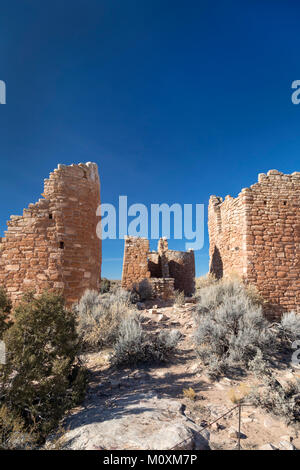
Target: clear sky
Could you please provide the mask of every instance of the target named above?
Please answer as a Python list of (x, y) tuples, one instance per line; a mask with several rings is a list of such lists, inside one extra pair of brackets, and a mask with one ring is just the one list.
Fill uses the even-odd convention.
[[(7, 105), (0, 105), (0, 224), (2, 233), (10, 214), (22, 214), (23, 207), (38, 199), (43, 188), (43, 179), (60, 163), (67, 164), (94, 161), (98, 164), (102, 183), (101, 194), (103, 202), (116, 204), (120, 195), (128, 195), (128, 203), (204, 203), (206, 211), (210, 194), (236, 196), (241, 189), (257, 182), (257, 174), (274, 168), (287, 173), (299, 170), (300, 130), (300, 107), (291, 103), (291, 82), (300, 78), (300, 36), (299, 31), (300, 3), (296, 1), (262, 0), (224, 1), (174, 0), (2, 0), (0, 6), (0, 78), (7, 84)], [(124, 241), (115, 240), (103, 242), (103, 276), (120, 279)], [(197, 275), (208, 271), (208, 239), (206, 231), (204, 248), (196, 253)], [(185, 241), (169, 241), (170, 248), (184, 249)]]

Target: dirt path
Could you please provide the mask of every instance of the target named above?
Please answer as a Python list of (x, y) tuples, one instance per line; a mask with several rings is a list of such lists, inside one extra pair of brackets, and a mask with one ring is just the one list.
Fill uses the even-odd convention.
[[(167, 363), (151, 366), (144, 366), (133, 369), (127, 368), (119, 370), (109, 368), (109, 350), (87, 355), (86, 362), (90, 372), (90, 380), (88, 392), (85, 401), (81, 407), (73, 410), (66, 422), (68, 427), (72, 429), (90, 423), (94, 420), (119, 419), (139, 404), (147, 396), (163, 399), (172, 399), (183, 404), (184, 415), (199, 426), (204, 426), (234, 407), (229, 397), (229, 391), (239, 385), (240, 381), (225, 378), (219, 382), (213, 383), (199, 368), (193, 346), (193, 322), (192, 318), (194, 306), (191, 302), (180, 307), (172, 306), (163, 306), (144, 309), (140, 311), (142, 323), (145, 329), (153, 332), (162, 329), (179, 329), (183, 336), (180, 342), (178, 351)], [(287, 442), (293, 439), (293, 444), (300, 449), (300, 440), (297, 431), (286, 426), (281, 420), (272, 418), (258, 409), (244, 408), (242, 419), (242, 449), (257, 449), (264, 445), (271, 443), (277, 447), (285, 447), (279, 442)], [(237, 439), (234, 432), (237, 428), (238, 421), (237, 412), (235, 411), (208, 429), (211, 433), (210, 440), (211, 448), (231, 449), (236, 448)], [(195, 398), (184, 397), (183, 390), (190, 388), (195, 392)], [(252, 378), (248, 377), (242, 380), (251, 386)], [(292, 374), (287, 369), (283, 374)]]

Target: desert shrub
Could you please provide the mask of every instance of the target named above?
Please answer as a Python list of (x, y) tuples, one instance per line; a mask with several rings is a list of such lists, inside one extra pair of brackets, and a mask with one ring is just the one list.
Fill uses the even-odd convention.
[(123, 320), (119, 329), (119, 334), (116, 342), (111, 360), (112, 365), (118, 366), (127, 365), (135, 365), (139, 363), (148, 363), (164, 361), (174, 352), (181, 337), (179, 330), (171, 330), (170, 332), (162, 331), (156, 336), (150, 333), (143, 331), (141, 324), (137, 316), (132, 316)]
[(83, 348), (92, 350), (101, 348), (105, 345), (112, 345), (116, 339), (121, 321), (132, 312), (132, 306), (130, 302), (130, 293), (122, 289), (117, 289), (107, 294), (101, 295), (95, 291), (87, 290), (82, 297), (78, 304), (73, 307), (77, 318), (77, 330), (80, 337)]
[(2, 287), (0, 287), (0, 341), (5, 331), (11, 324), (9, 321), (9, 316), (12, 307), (11, 302), (8, 298), (5, 289)]
[(121, 280), (110, 280), (110, 291), (115, 291), (121, 289)]
[(282, 317), (280, 323), (275, 325), (276, 329), (277, 327), (279, 337), (282, 339), (283, 343), (287, 346), (291, 343), (300, 338), (300, 315), (293, 312), (285, 313)]
[(183, 291), (176, 290), (175, 292), (175, 296), (174, 301), (175, 305), (179, 306), (183, 306), (185, 303), (185, 296)]
[(225, 296), (233, 298), (242, 295), (246, 296), (249, 301), (256, 305), (260, 305), (260, 298), (256, 291), (256, 289), (251, 286), (246, 286), (239, 280), (235, 278), (229, 278), (215, 281), (200, 289), (197, 295), (197, 307), (196, 311), (198, 315), (200, 315), (211, 312), (221, 305)]
[(294, 424), (300, 421), (300, 381), (299, 379), (294, 382), (287, 382), (287, 384), (283, 386), (274, 376), (269, 370), (268, 373), (264, 373), (264, 379), (263, 388), (259, 390), (253, 390), (247, 398), (253, 404), (260, 407), (273, 415), (283, 417), (285, 420), (287, 425)]
[(0, 369), (1, 391), (1, 398), (4, 405), (15, 415), (20, 416), (28, 429), (34, 426), (41, 439), (45, 437), (49, 431), (55, 427), (65, 411), (83, 397), (86, 380), (84, 372), (77, 360), (78, 346), (78, 338), (76, 332), (75, 317), (73, 313), (65, 309), (63, 298), (55, 294), (46, 292), (36, 299), (33, 294), (27, 294), (14, 311), (14, 324), (5, 332), (4, 336), (7, 352), (7, 364)]
[(200, 290), (211, 285), (216, 283), (217, 282), (217, 278), (211, 273), (206, 274), (206, 275), (195, 278), (195, 297), (197, 297), (199, 293)]
[(151, 285), (147, 278), (142, 280), (142, 281), (138, 283), (133, 285), (132, 292), (133, 296), (132, 298), (142, 302), (146, 300), (150, 300), (153, 296), (153, 290)]
[(268, 328), (269, 324), (263, 316), (261, 306), (253, 299), (244, 285), (234, 280), (228, 280), (215, 283), (202, 289), (197, 306), (197, 313), (195, 318), (197, 325), (197, 330), (195, 336), (197, 354), (204, 364), (208, 366), (208, 373), (215, 377), (224, 373), (229, 368), (241, 365), (247, 368), (250, 362), (256, 355), (259, 349), (265, 358), (273, 351), (276, 338), (273, 332)]
[(143, 361), (143, 334), (142, 327), (140, 323), (136, 317), (130, 317), (120, 323), (119, 334), (115, 345), (113, 355), (111, 360), (112, 364), (116, 365), (136, 363)]
[(101, 280), (100, 293), (102, 294), (107, 293), (109, 292), (111, 287), (111, 283), (109, 279), (103, 278)]

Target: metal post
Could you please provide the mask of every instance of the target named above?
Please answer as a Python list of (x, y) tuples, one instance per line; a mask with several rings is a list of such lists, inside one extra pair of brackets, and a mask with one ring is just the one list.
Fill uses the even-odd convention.
[(238, 410), (239, 414), (239, 416), (238, 420), (239, 418), (238, 431), (238, 450), (242, 450), (240, 448), (241, 429), (241, 409), (242, 407), (240, 402), (239, 404)]

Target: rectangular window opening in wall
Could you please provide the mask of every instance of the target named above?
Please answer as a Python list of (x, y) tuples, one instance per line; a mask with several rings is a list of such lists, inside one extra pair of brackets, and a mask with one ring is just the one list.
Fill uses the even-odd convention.
[(52, 220), (53, 218), (52, 213), (49, 213), (49, 219)]
[(64, 242), (62, 241), (60, 241), (59, 244), (60, 249), (64, 249)]

